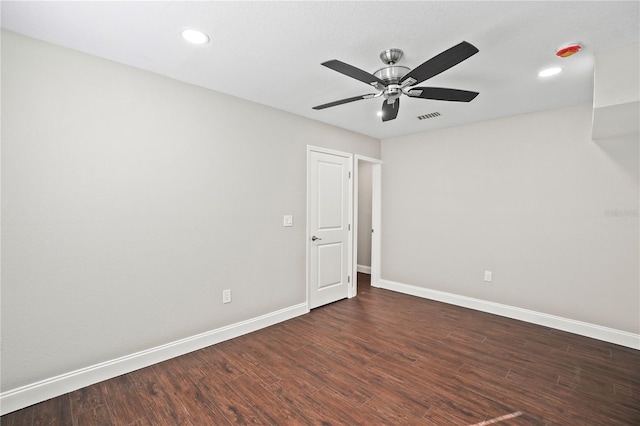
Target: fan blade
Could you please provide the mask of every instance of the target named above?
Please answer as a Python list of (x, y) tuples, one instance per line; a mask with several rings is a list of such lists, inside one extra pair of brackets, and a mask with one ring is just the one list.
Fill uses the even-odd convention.
[(338, 60), (332, 60), (321, 63), (321, 65), (360, 81), (375, 87), (381, 90), (386, 86), (384, 81), (369, 73), (358, 68)]
[(412, 87), (405, 93), (411, 97), (416, 97), (426, 99), (461, 102), (469, 102), (475, 98), (479, 93), (477, 92), (462, 90), (445, 88), (431, 87)]
[(382, 106), (382, 121), (384, 122), (392, 120), (396, 118), (398, 114), (400, 101), (399, 99), (396, 99), (394, 103), (390, 105), (385, 99)]
[(420, 83), (441, 73), (467, 59), (480, 51), (477, 48), (468, 42), (464, 41), (459, 44), (451, 48), (428, 60), (412, 70), (401, 79), (400, 83), (404, 82), (410, 78), (416, 80), (409, 85)]
[(376, 96), (376, 94), (367, 94), (365, 95), (357, 96), (340, 100), (335, 101), (321, 105), (313, 107), (312, 109), (317, 110), (319, 110), (335, 106), (340, 105), (359, 100), (368, 99), (372, 98)]

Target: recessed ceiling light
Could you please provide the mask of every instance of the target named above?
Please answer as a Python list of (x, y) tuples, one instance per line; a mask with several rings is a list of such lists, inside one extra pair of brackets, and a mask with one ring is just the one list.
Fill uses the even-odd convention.
[(209, 36), (205, 33), (201, 31), (193, 29), (185, 29), (181, 31), (181, 36), (187, 41), (194, 44), (207, 44), (210, 40)]
[(563, 68), (557, 67), (551, 67), (553, 68), (548, 68), (541, 71), (538, 74), (539, 77), (547, 77), (555, 75), (561, 72)]
[(378, 117), (381, 117), (382, 115), (382, 111), (378, 111), (377, 114)]

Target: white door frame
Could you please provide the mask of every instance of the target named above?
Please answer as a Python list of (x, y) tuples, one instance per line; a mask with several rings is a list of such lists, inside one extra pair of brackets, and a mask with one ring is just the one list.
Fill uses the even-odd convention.
[[(382, 161), (377, 159), (356, 154), (354, 158), (354, 163), (353, 196), (354, 202), (353, 225), (354, 241), (357, 241), (358, 223), (358, 208), (359, 166), (358, 168), (359, 161), (364, 161), (372, 163), (372, 219), (371, 254), (371, 285), (379, 288), (380, 276), (381, 246), (381, 169)], [(349, 297), (354, 297), (357, 293), (357, 243), (354, 243), (352, 266), (352, 284), (349, 290)]]
[(348, 287), (348, 297), (353, 297), (352, 291), (354, 280), (354, 276), (352, 272), (354, 270), (353, 259), (353, 237), (354, 233), (353, 222), (354, 190), (353, 181), (353, 161), (354, 157), (352, 153), (348, 153), (316, 146), (307, 145), (307, 196), (306, 229), (305, 235), (306, 237), (306, 302), (309, 307), (309, 298), (311, 278), (311, 270), (310, 266), (311, 258), (311, 241), (310, 218), (311, 195), (310, 190), (311, 185), (310, 172), (310, 152), (316, 152), (344, 157), (349, 159), (350, 168), (349, 173), (351, 177), (349, 185), (349, 207), (350, 229), (348, 233), (348, 241), (347, 245), (348, 255), (348, 263), (347, 267), (350, 283)]

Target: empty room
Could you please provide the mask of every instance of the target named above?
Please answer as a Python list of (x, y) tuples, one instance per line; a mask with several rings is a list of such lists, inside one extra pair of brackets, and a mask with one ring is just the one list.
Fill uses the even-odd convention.
[(1, 163), (0, 424), (9, 425), (513, 425), (638, 425), (640, 418), (640, 3), (636, 1), (165, 1), (1, 1)]

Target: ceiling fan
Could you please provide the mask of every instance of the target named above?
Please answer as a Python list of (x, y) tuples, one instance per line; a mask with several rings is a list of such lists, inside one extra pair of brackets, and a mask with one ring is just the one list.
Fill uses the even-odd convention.
[(399, 49), (391, 49), (381, 52), (380, 57), (386, 66), (371, 74), (358, 68), (338, 60), (330, 60), (320, 64), (333, 70), (370, 85), (376, 88), (377, 92), (339, 100), (313, 107), (315, 111), (359, 100), (384, 97), (381, 114), (383, 122), (395, 119), (399, 111), (400, 98), (402, 94), (415, 98), (461, 102), (469, 102), (477, 96), (478, 92), (455, 89), (434, 87), (415, 87), (414, 85), (420, 83), (441, 73), (467, 59), (479, 51), (476, 47), (464, 40), (459, 44), (447, 50), (428, 60), (412, 70), (408, 67), (396, 65), (403, 55), (403, 51)]

